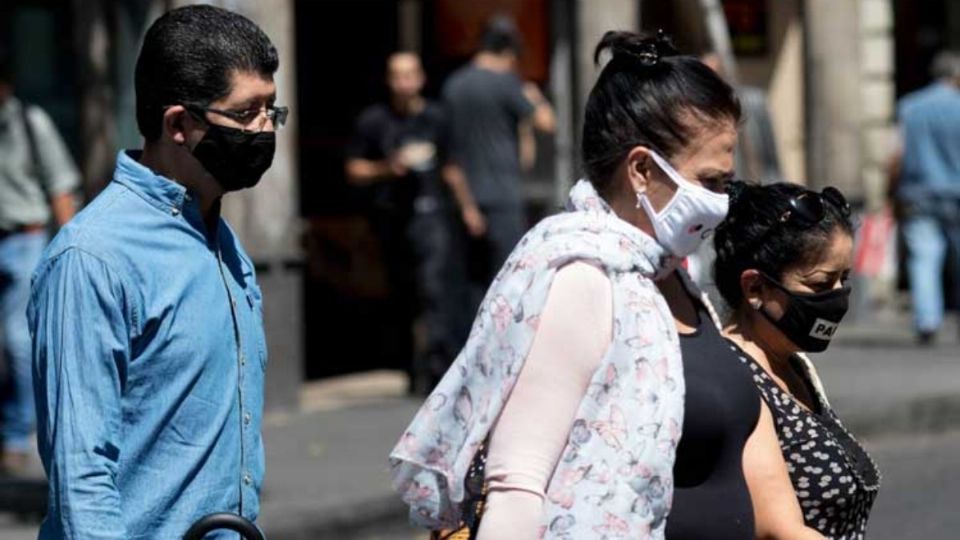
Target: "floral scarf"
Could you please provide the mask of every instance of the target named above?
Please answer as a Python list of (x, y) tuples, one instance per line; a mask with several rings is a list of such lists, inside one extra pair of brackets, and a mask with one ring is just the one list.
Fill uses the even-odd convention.
[(589, 182), (582, 180), (572, 189), (567, 211), (544, 220), (523, 237), (492, 284), (476, 318), (467, 344), (402, 436), (390, 457), (394, 486), (411, 509), (411, 521), (431, 529), (456, 526), (464, 496), (464, 478), (476, 450), (485, 439), (507, 401), (532, 344), (547, 296), (557, 269), (576, 261), (586, 261), (603, 269), (612, 283), (614, 314), (613, 339), (580, 404), (567, 443), (547, 488), (540, 533), (543, 538), (662, 538), (673, 490), (672, 469), (682, 424), (684, 383), (675, 321), (652, 279), (675, 269), (676, 261), (653, 239), (615, 215)]

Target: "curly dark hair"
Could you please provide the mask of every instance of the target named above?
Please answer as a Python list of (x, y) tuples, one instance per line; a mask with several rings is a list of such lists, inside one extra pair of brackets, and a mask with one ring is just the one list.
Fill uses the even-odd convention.
[(831, 236), (838, 230), (852, 236), (854, 229), (849, 213), (829, 202), (824, 202), (824, 216), (819, 222), (805, 227), (792, 222), (781, 222), (781, 218), (790, 210), (790, 199), (809, 191), (804, 187), (789, 183), (778, 183), (767, 185), (755, 185), (738, 181), (729, 184), (730, 204), (728, 215), (715, 231), (714, 242), (716, 257), (713, 270), (716, 285), (722, 297), (733, 310), (739, 309), (744, 299), (739, 278), (746, 269), (757, 269), (778, 280), (791, 268), (816, 261), (828, 247)]

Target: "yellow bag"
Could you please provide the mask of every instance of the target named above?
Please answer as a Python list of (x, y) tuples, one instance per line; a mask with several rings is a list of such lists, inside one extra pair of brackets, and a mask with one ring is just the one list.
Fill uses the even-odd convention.
[(487, 453), (487, 443), (483, 442), (478, 449), (468, 470), (464, 481), (465, 497), (462, 506), (460, 525), (455, 529), (432, 531), (430, 540), (476, 540), (488, 492), (488, 485), (485, 479), (485, 468)]

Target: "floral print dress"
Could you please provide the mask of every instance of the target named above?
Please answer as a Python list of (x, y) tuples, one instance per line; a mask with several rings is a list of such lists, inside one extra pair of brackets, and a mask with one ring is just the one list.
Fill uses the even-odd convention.
[(880, 474), (876, 464), (861, 445), (845, 428), (827, 400), (823, 387), (810, 360), (802, 355), (792, 356), (791, 363), (793, 370), (801, 376), (816, 401), (816, 410), (809, 410), (777, 384), (758, 362), (731, 341), (731, 348), (752, 371), (754, 382), (771, 411), (777, 432), (781, 450), (807, 526), (815, 529), (830, 540), (860, 540), (864, 538), (871, 509), (879, 490)]
[(466, 471), (509, 397), (536, 334), (539, 317), (557, 269), (576, 261), (586, 261), (604, 270), (612, 286), (614, 312), (612, 341), (579, 405), (568, 440), (546, 489), (540, 533), (542, 538), (574, 540), (584, 538), (662, 538), (673, 489), (672, 469), (682, 421), (684, 385), (678, 338), (670, 310), (652, 280), (673, 270), (677, 263), (656, 241), (614, 215), (589, 182), (581, 181), (572, 189), (568, 211), (544, 220), (523, 238), (492, 284), (478, 314), (466, 346), (432, 394), (427, 399), (390, 455), (394, 486), (411, 509), (412, 522), (431, 529), (455, 527), (459, 521)]

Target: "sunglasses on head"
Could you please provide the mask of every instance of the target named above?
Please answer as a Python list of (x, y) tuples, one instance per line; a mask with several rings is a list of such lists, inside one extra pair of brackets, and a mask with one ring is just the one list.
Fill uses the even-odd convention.
[(818, 193), (813, 191), (806, 191), (790, 198), (789, 203), (790, 208), (779, 217), (779, 223), (793, 222), (805, 228), (816, 224), (823, 220), (826, 214), (826, 204), (830, 204), (844, 217), (849, 217), (851, 213), (850, 205), (841, 192), (836, 188), (829, 186)]

